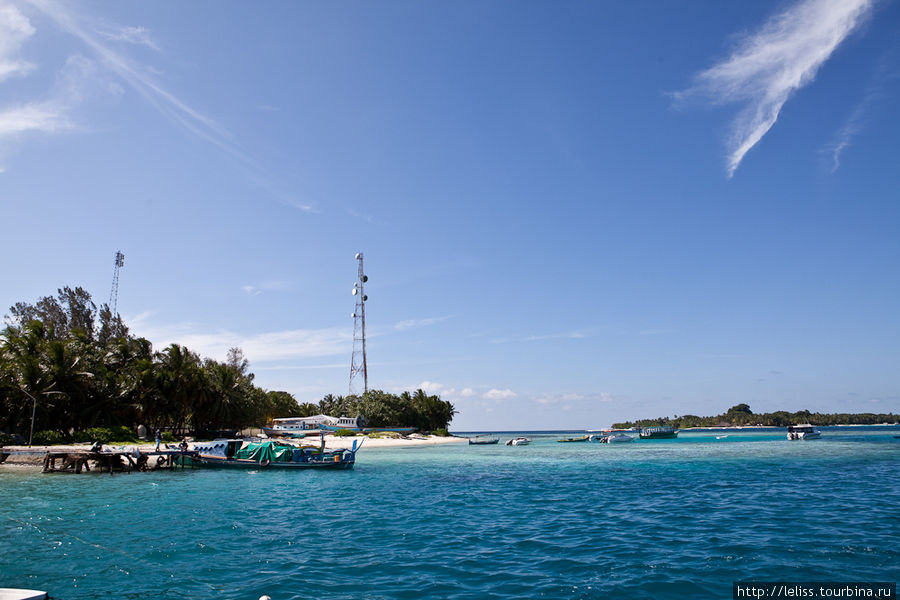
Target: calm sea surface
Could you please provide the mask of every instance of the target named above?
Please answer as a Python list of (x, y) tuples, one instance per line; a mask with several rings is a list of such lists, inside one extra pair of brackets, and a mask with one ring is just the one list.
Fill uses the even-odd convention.
[(43, 589), (64, 600), (96, 598), (227, 598), (255, 600), (266, 593), (276, 600), (386, 598), (647, 598), (730, 598), (734, 580), (851, 581), (898, 581), (900, 575), (900, 446), (900, 428), (823, 428), (823, 440), (789, 443), (781, 432), (684, 432), (678, 440), (642, 441), (621, 445), (555, 443), (562, 435), (541, 435), (527, 447), (495, 446), (456, 445), (418, 449), (362, 449), (354, 471), (323, 473), (250, 472), (203, 470), (123, 475), (43, 475), (0, 468), (0, 586)]

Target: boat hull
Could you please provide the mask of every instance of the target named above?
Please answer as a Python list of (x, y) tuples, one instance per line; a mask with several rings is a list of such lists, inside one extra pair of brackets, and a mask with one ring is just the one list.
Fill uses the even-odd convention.
[(672, 439), (677, 438), (678, 430), (667, 426), (647, 428), (642, 429), (639, 435), (641, 439)]
[(298, 439), (304, 438), (309, 434), (313, 434), (318, 433), (319, 430), (298, 431), (292, 430), (283, 430), (266, 427), (262, 427), (263, 432), (269, 437), (278, 437)]
[(204, 468), (270, 470), (322, 469), (327, 470), (344, 470), (353, 468), (355, 460), (324, 461), (294, 462), (261, 462), (253, 460), (231, 459), (203, 456), (188, 457), (186, 464), (191, 466)]

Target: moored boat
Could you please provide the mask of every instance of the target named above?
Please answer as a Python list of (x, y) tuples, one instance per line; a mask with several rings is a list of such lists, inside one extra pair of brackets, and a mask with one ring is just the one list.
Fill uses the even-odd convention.
[(821, 436), (821, 432), (817, 430), (810, 424), (803, 424), (799, 425), (788, 426), (787, 440), (808, 440), (819, 439)]
[(0, 588), (0, 600), (45, 600), (49, 599), (48, 593), (43, 591), (25, 589), (9, 588)]
[(310, 434), (323, 430), (330, 431), (347, 430), (355, 432), (397, 432), (403, 434), (408, 434), (416, 431), (416, 427), (366, 427), (364, 417), (332, 417), (328, 415), (321, 414), (309, 417), (294, 417), (273, 419), (271, 425), (262, 427), (265, 434), (270, 437), (302, 438)]
[(612, 433), (606, 437), (605, 442), (609, 444), (624, 443), (632, 442), (636, 439), (634, 437), (621, 433)]
[(197, 467), (262, 469), (324, 469), (335, 470), (352, 468), (355, 463), (355, 455), (362, 445), (354, 441), (351, 449), (325, 450), (324, 438), (319, 446), (298, 446), (272, 440), (254, 441), (238, 440), (216, 440), (212, 442), (194, 444), (185, 455), (185, 463)]
[(473, 438), (468, 438), (468, 445), (490, 445), (499, 443), (499, 437), (489, 436), (476, 436)]
[(589, 435), (584, 435), (586, 436), (571, 438), (566, 438), (557, 440), (557, 442), (562, 443), (585, 442), (589, 440), (591, 436)]
[(670, 426), (659, 426), (655, 427), (642, 428), (639, 435), (643, 439), (669, 439), (676, 438), (678, 434), (678, 430)]
[(506, 443), (507, 446), (519, 446), (526, 445), (530, 444), (531, 440), (526, 437), (519, 437), (508, 440)]

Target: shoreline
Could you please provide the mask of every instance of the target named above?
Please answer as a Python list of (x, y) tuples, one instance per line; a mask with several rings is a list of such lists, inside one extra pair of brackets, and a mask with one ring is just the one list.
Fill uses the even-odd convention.
[[(363, 449), (400, 448), (430, 446), (467, 442), (466, 438), (453, 436), (446, 437), (432, 436), (422, 439), (366, 438), (365, 436), (337, 437), (330, 434), (324, 436), (327, 450), (338, 449), (350, 449), (355, 441), (364, 440)], [(0, 447), (0, 454), (10, 453), (9, 457), (0, 464), (0, 470), (7, 468), (22, 469), (41, 468), (47, 452), (85, 451), (91, 447), (90, 443), (49, 446), (27, 446), (15, 445)], [(105, 449), (138, 449), (142, 452), (153, 452), (156, 447), (155, 442), (147, 443), (143, 442), (134, 444), (116, 444), (104, 445)], [(318, 446), (318, 436), (294, 441)]]

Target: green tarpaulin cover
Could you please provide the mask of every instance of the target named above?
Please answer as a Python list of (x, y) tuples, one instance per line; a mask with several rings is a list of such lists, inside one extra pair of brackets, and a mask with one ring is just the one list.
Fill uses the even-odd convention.
[(249, 443), (245, 445), (235, 454), (234, 458), (253, 460), (259, 462), (266, 460), (270, 462), (290, 462), (292, 457), (293, 447), (280, 445), (275, 442), (269, 441), (257, 443)]

